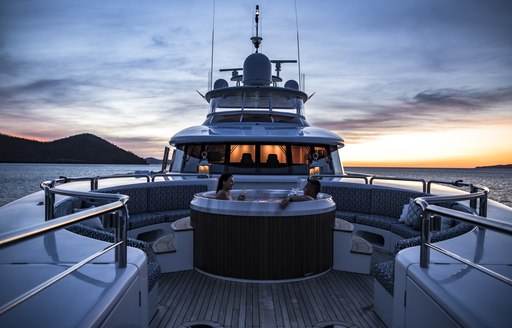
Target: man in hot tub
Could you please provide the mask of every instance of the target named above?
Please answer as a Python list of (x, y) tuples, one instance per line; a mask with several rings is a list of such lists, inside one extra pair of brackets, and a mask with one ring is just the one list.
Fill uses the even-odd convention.
[(321, 189), (321, 182), (317, 179), (309, 179), (304, 187), (304, 194), (302, 195), (289, 196), (282, 200), (280, 204), (282, 208), (286, 208), (291, 202), (314, 200), (318, 197), (317, 196)]

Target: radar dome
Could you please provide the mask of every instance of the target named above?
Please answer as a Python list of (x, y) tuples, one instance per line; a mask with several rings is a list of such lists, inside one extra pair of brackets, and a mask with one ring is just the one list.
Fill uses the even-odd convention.
[(270, 85), (272, 80), (271, 68), (271, 63), (268, 57), (260, 53), (254, 53), (249, 55), (244, 62), (243, 69), (244, 72), (243, 77), (243, 81), (244, 85)]
[(287, 88), (298, 90), (299, 90), (299, 85), (297, 81), (293, 80), (289, 80), (285, 83), (284, 87)]
[(217, 79), (214, 83), (214, 87), (212, 88), (216, 89), (223, 88), (227, 88), (229, 86), (228, 82), (224, 79)]

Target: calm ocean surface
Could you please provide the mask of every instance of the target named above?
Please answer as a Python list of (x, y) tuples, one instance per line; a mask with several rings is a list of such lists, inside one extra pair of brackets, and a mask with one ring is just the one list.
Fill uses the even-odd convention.
[[(118, 173), (128, 173), (137, 170), (159, 170), (162, 165), (129, 165), (51, 164), (16, 164), (0, 163), (0, 207), (18, 198), (40, 190), (39, 185), (42, 181), (55, 179), (61, 176), (76, 177), (106, 175)], [(512, 169), (442, 169), (412, 168), (346, 168), (348, 172), (415, 178), (421, 178), (427, 180), (434, 180), (453, 181), (458, 180), (486, 186), (490, 188), (490, 198), (512, 207)]]

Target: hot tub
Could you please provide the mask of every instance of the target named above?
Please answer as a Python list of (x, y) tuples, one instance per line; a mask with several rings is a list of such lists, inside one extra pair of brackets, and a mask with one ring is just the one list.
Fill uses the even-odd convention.
[[(332, 266), (333, 229), (335, 218), (335, 204), (330, 195), (320, 193), (317, 200), (290, 203), (288, 207), (282, 209), (279, 202), (288, 195), (288, 191), (280, 190), (248, 190), (245, 201), (230, 201), (213, 199), (215, 192), (197, 193), (191, 203), (191, 224), (194, 229), (194, 265), (197, 269), (213, 275), (231, 278), (253, 280), (270, 280), (297, 279), (319, 274), (329, 270)], [(232, 194), (235, 200), (239, 192), (234, 190)]]

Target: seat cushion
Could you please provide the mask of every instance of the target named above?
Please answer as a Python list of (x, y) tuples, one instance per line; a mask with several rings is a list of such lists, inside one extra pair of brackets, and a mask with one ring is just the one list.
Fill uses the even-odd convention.
[(356, 222), (354, 223), (371, 226), (382, 229), (389, 230), (390, 230), (392, 225), (398, 223), (398, 219), (396, 218), (386, 216), (371, 214), (358, 214), (356, 217)]
[(394, 293), (394, 260), (390, 260), (388, 261), (378, 263), (372, 267), (371, 274), (392, 296)]

